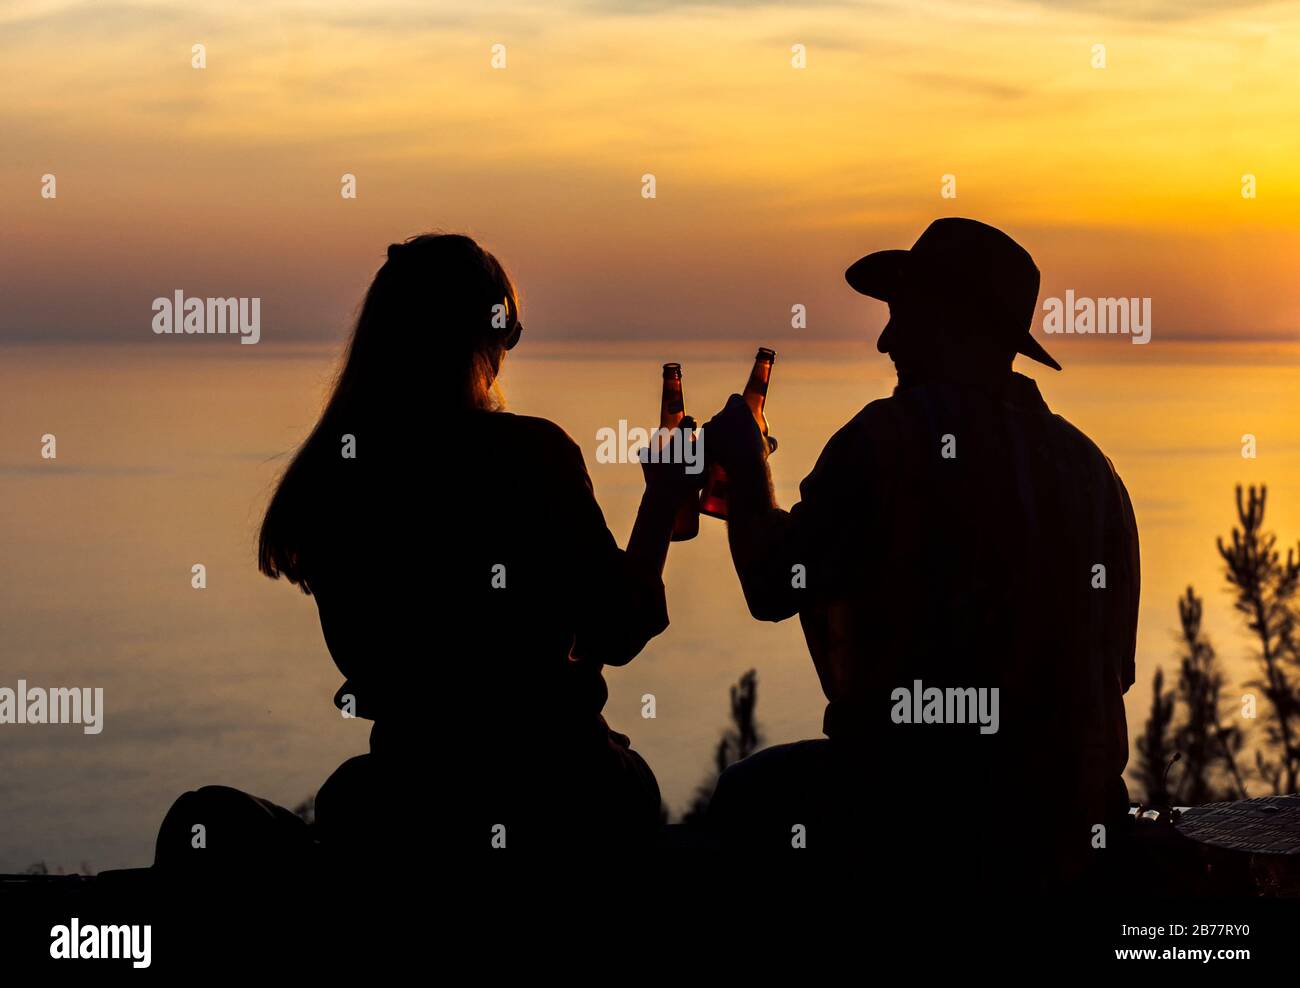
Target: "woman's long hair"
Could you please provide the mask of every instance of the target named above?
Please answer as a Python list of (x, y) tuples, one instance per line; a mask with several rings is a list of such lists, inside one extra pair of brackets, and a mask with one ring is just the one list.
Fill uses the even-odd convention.
[[(320, 420), (287, 467), (269, 504), (259, 535), (258, 570), (273, 579), (282, 575), (310, 594), (308, 559), (327, 526), (323, 514), (367, 474), (344, 456), (345, 437), (352, 437), (358, 459), (368, 452), (375, 463), (383, 460), (382, 448), (399, 449), (402, 441), (428, 435), (434, 423), (471, 410), (496, 410), (503, 404), (495, 382), (506, 345), (518, 329), (518, 296), (501, 263), (469, 237), (454, 234), (425, 234), (388, 247), (388, 257), (375, 276), (365, 296), (341, 368)], [(356, 520), (334, 518), (336, 526)]]

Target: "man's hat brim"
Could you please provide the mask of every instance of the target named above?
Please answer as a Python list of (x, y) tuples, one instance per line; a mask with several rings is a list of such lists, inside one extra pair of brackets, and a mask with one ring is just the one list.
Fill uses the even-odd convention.
[(1058, 371), (1062, 370), (1061, 366), (1027, 330), (1019, 340), (1017, 346), (1017, 352), (1054, 369)]
[(888, 302), (894, 298), (908, 268), (911, 251), (897, 249), (880, 251), (864, 256), (852, 264), (845, 273), (846, 280), (853, 289), (862, 294)]
[[(875, 251), (857, 260), (845, 272), (845, 280), (857, 292), (889, 303), (897, 298), (902, 285), (913, 265), (912, 251), (901, 249)], [(1060, 371), (1062, 367), (1026, 329), (1015, 341), (1016, 352)]]

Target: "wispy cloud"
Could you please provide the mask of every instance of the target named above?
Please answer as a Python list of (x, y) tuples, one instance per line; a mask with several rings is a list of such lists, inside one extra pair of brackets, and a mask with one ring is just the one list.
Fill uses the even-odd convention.
[(1020, 0), (1034, 6), (1052, 10), (1069, 10), (1118, 19), (1157, 22), (1187, 21), (1203, 17), (1224, 14), (1242, 14), (1290, 4), (1289, 0), (1282, 4), (1275, 0)]
[[(813, 333), (831, 332), (855, 319), (839, 273), (863, 244), (909, 240), (934, 216), (951, 211), (1038, 233), (1035, 250), (1045, 276), (1082, 270), (1097, 282), (1131, 274), (1178, 332), (1276, 336), (1300, 318), (1300, 290), (1291, 274), (1300, 255), (1300, 131), (1290, 126), (1299, 97), (1300, 7), (1193, 2), (1179, 18), (1169, 4), (1010, 0), (787, 4), (757, 0), (572, 0), (486, 4), (392, 0), (361, 6), (339, 0), (264, 0), (257, 4), (159, 3), (19, 3), (0, 9), (0, 128), (7, 137), (0, 178), (7, 236), (0, 240), (0, 338), (138, 338), (155, 295), (171, 290), (264, 297), (269, 342), (338, 337), (386, 243), (429, 227), (480, 234), (520, 271), (533, 325), (577, 335), (607, 333), (608, 312), (632, 309), (675, 325), (708, 325), (715, 334), (739, 333), (798, 298), (819, 314)], [(1244, 201), (1237, 189), (1244, 172), (1258, 175), (1260, 198)], [(190, 68), (190, 45), (208, 43), (208, 68)], [(40, 198), (41, 175), (57, 175), (58, 200)], [(1108, 68), (1091, 68), (1091, 45), (1107, 44)], [(344, 173), (357, 176), (357, 200), (338, 195)], [(508, 68), (491, 67), (491, 44), (507, 45)], [(807, 45), (807, 68), (791, 66), (791, 44)], [(657, 199), (641, 198), (641, 176), (656, 175)], [(954, 174), (958, 199), (940, 197), (940, 179)]]
[(908, 74), (910, 78), (926, 86), (998, 100), (1013, 100), (1026, 98), (1032, 95), (1032, 90), (1023, 85), (1015, 85), (968, 75), (961, 75), (944, 72), (914, 72)]

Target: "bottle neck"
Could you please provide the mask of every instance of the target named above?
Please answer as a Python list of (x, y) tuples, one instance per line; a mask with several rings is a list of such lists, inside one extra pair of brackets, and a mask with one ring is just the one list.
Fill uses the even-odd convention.
[(767, 427), (764, 412), (765, 403), (772, 366), (770, 362), (760, 361), (755, 364), (742, 396), (749, 407), (762, 432), (766, 435)]
[(679, 424), (684, 415), (684, 399), (682, 385), (680, 377), (671, 377), (665, 374), (661, 402), (661, 417), (660, 426), (664, 428), (674, 428)]

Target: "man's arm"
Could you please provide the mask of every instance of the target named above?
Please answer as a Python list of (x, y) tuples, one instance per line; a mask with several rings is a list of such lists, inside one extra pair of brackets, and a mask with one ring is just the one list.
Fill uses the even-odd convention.
[(1107, 457), (1106, 461), (1114, 481), (1118, 498), (1118, 517), (1113, 537), (1119, 542), (1114, 554), (1122, 563), (1119, 629), (1117, 648), (1122, 691), (1127, 692), (1135, 680), (1135, 659), (1140, 597), (1140, 558), (1138, 528), (1130, 497), (1112, 462)]
[(823, 599), (858, 583), (878, 562), (886, 536), (884, 528), (898, 471), (895, 461), (897, 425), (889, 406), (874, 403), (836, 432), (828, 441), (812, 471), (800, 486), (801, 501), (786, 512), (777, 505), (767, 461), (768, 445), (743, 400), (734, 394), (724, 409), (705, 426), (704, 459), (722, 466), (728, 477), (728, 534), (732, 557), (751, 615), (761, 620), (780, 621), (804, 610), (810, 600)]
[(777, 506), (767, 463), (763, 460), (761, 477), (729, 490), (728, 540), (734, 565), (751, 615), (760, 621), (783, 621), (799, 611), (802, 600), (794, 584), (794, 569), (798, 555), (798, 531), (791, 514)]
[(798, 612), (800, 599), (791, 579), (798, 552), (798, 530), (790, 513), (781, 509), (776, 501), (767, 460), (769, 446), (742, 397), (733, 394), (724, 408), (704, 429), (706, 461), (719, 463), (728, 475), (728, 539), (733, 562), (750, 612), (758, 620), (781, 621)]

